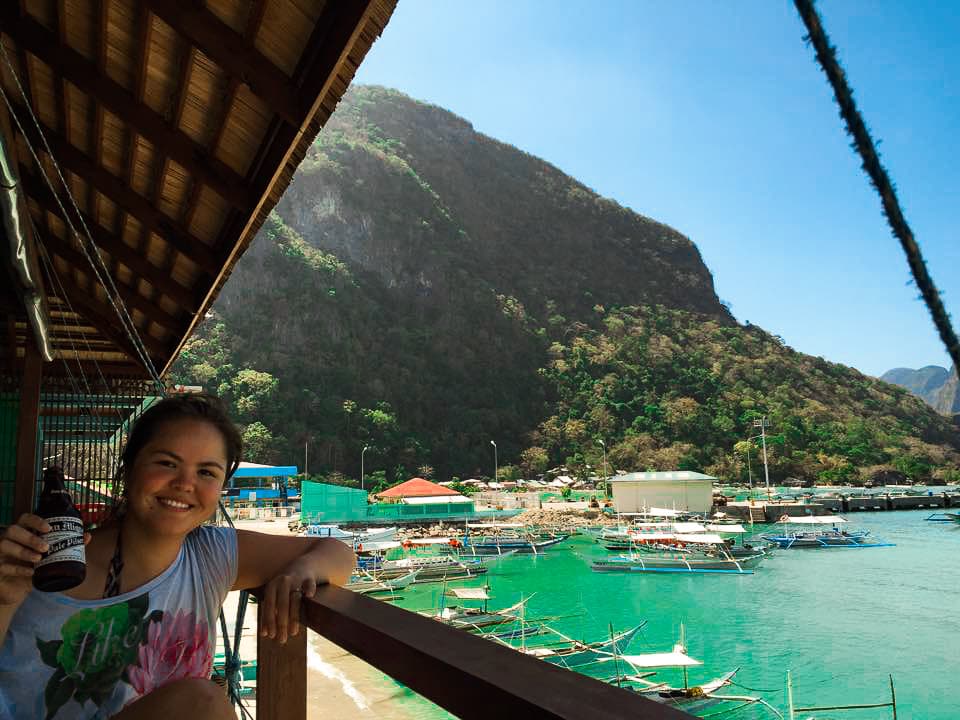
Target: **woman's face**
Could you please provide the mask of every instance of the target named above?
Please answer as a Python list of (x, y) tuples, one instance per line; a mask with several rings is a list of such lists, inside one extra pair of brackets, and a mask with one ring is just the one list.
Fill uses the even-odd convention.
[(184, 536), (209, 518), (217, 507), (227, 468), (227, 455), (224, 437), (214, 425), (202, 420), (185, 419), (168, 422), (160, 426), (152, 439), (140, 450), (127, 477), (128, 512), (139, 525), (155, 534)]

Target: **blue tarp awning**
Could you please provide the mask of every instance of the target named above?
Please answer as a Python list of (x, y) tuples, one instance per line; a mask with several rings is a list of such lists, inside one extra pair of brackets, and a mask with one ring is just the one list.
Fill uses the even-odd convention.
[(275, 466), (258, 464), (245, 462), (241, 462), (239, 467), (232, 477), (235, 478), (266, 478), (287, 477), (298, 474), (298, 468), (295, 466)]

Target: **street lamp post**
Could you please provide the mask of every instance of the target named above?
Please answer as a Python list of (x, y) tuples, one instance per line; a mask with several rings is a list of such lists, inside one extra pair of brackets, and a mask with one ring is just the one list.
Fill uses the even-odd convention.
[(364, 489), (364, 457), (365, 453), (370, 447), (365, 445), (362, 450), (361, 455), (361, 475), (360, 480), (361, 486), (361, 490)]
[(769, 422), (765, 415), (759, 420), (753, 420), (753, 426), (761, 429), (762, 452), (763, 454), (765, 481), (767, 495), (768, 501), (770, 498), (770, 487), (765, 439), (765, 428), (769, 426)]
[(497, 445), (495, 441), (491, 440), (490, 443), (493, 447), (494, 451), (495, 469), (493, 481), (497, 483), (498, 471), (498, 462), (497, 449)]
[(598, 444), (602, 446), (603, 452), (603, 464), (604, 486), (605, 492), (607, 487), (608, 481), (607, 469), (606, 458), (606, 448), (604, 439), (599, 439)]

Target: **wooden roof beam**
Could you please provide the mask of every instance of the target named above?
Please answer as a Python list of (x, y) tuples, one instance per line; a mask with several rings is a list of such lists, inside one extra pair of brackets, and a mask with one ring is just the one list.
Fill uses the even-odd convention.
[(20, 15), (17, 3), (0, 3), (0, 29), (12, 36), (19, 46), (28, 51), (51, 68), (56, 76), (66, 79), (123, 120), (162, 152), (186, 168), (198, 180), (212, 189), (238, 209), (248, 210), (256, 202), (242, 176), (217, 159), (202, 145), (196, 142), (124, 88), (99, 70), (98, 66), (70, 47), (60, 43), (56, 33), (51, 32), (27, 14)]
[[(113, 259), (126, 265), (140, 277), (182, 305), (184, 309), (192, 313), (196, 310), (196, 301), (191, 290), (175, 281), (170, 275), (148, 261), (134, 249), (125, 244), (121, 239), (94, 221), (88, 215), (83, 215), (83, 220), (90, 232), (95, 245), (110, 254)], [(24, 190), (44, 212), (48, 212), (63, 220), (62, 212), (55, 202), (48, 187), (32, 173), (24, 172), (21, 167), (21, 178)], [(49, 239), (51, 233), (45, 237)]]
[[(123, 211), (134, 217), (151, 231), (163, 237), (170, 245), (200, 266), (205, 273), (212, 276), (220, 267), (219, 259), (213, 249), (155, 207), (145, 198), (129, 187), (125, 182), (94, 162), (84, 153), (41, 122), (40, 128), (60, 166), (76, 175), (93, 188), (106, 196)], [(28, 140), (35, 148), (42, 149), (43, 145), (32, 119), (27, 116), (25, 108), (19, 104), (14, 104), (16, 112), (28, 134)]]
[[(177, 319), (155, 304), (140, 295), (135, 288), (120, 281), (115, 281), (118, 290), (121, 294), (121, 298), (128, 307), (137, 309), (147, 315), (150, 320), (176, 333), (180, 332), (180, 323)], [(80, 251), (70, 246), (53, 233), (42, 236), (42, 242), (50, 253), (58, 256), (77, 270), (90, 277), (92, 273), (88, 270), (89, 265), (85, 255)]]
[[(290, 77), (272, 63), (241, 35), (220, 20), (216, 15), (191, 0), (145, 0), (151, 11), (204, 53), (229, 74), (242, 79), (252, 91), (289, 124), (299, 128), (310, 109), (301, 102), (299, 91)], [(338, 1), (331, 4), (342, 4)], [(307, 98), (311, 103), (313, 98)]]
[[(84, 319), (97, 328), (101, 335), (113, 341), (119, 350), (127, 355), (139, 364), (139, 354), (134, 350), (133, 343), (119, 327), (119, 321), (113, 308), (98, 301), (89, 295), (78, 291), (74, 288), (66, 288), (67, 300), (72, 307), (81, 308)], [(165, 357), (168, 351), (164, 344), (150, 336), (140, 334), (149, 355), (154, 359), (158, 356)]]

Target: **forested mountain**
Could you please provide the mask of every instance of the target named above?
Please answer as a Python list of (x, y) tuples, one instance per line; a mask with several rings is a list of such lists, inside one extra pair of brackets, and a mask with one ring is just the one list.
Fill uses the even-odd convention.
[(906, 368), (896, 368), (885, 373), (881, 376), (881, 380), (895, 384), (905, 388), (922, 399), (942, 414), (951, 415), (960, 413), (960, 395), (956, 370), (953, 368), (949, 371), (945, 368), (938, 366), (926, 366), (917, 370)]
[(771, 470), (774, 476), (811, 476), (830, 481), (862, 478), (878, 467), (895, 467), (916, 478), (957, 466), (960, 437), (955, 428), (906, 391), (839, 365), (796, 353), (759, 327), (738, 325), (714, 293), (712, 277), (689, 238), (600, 196), (547, 163), (474, 131), (466, 120), (381, 87), (355, 87), (349, 92), (304, 161), (287, 192), (227, 283), (211, 315), (177, 360), (174, 380), (213, 388), (230, 399), (256, 459), (298, 462), (308, 444), (311, 472), (358, 474), (362, 448), (366, 447), (366, 472), (379, 471), (384, 481), (403, 480), (415, 473), (441, 478), (493, 473), (493, 440), (506, 473), (536, 474), (563, 462), (581, 472), (599, 465), (604, 441), (611, 464), (622, 470), (694, 468), (732, 478), (746, 475), (744, 439), (753, 434), (752, 420), (766, 414), (771, 420)]

